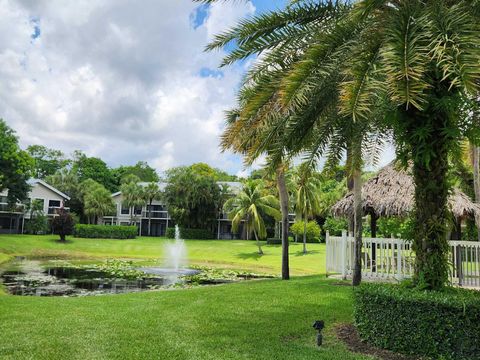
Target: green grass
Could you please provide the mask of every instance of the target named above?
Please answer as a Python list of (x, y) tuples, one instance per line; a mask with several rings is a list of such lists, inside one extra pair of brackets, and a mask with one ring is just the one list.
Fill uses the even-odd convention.
[[(272, 280), (259, 280), (225, 285), (187, 289), (75, 298), (0, 296), (0, 359), (333, 359), (370, 359), (350, 352), (334, 337), (334, 328), (336, 324), (352, 321), (351, 288), (334, 284), (321, 275), (293, 277), (290, 281)], [(87, 258), (123, 257), (138, 259), (155, 259), (161, 256), (163, 240), (142, 238), (133, 241), (76, 239), (67, 244), (57, 244), (52, 236), (0, 236), (0, 254), (49, 256), (53, 255), (80, 256)], [(277, 271), (280, 267), (280, 247), (265, 247), (266, 256), (255, 256), (255, 243), (242, 241), (188, 241), (187, 245), (190, 258), (195, 262), (262, 271)], [(306, 256), (296, 256), (301, 246), (292, 246), (292, 266), (296, 273), (321, 273), (324, 268), (324, 245), (308, 245), (313, 252)], [(315, 332), (312, 328), (313, 320), (324, 319), (327, 325), (322, 349), (315, 346)]]
[[(82, 239), (69, 237), (66, 244), (59, 243), (56, 236), (6, 235), (0, 235), (0, 254), (36, 256), (38, 257), (57, 256), (77, 258), (109, 258), (107, 257), (154, 260), (162, 259), (164, 254), (164, 244), (170, 240), (163, 238), (154, 238), (142, 237), (131, 240), (91, 239)], [(194, 264), (236, 268), (279, 274), (281, 269), (281, 245), (269, 245), (263, 247), (264, 252), (263, 256), (258, 255), (255, 241), (207, 240), (186, 240), (189, 261)], [(309, 253), (303, 256), (301, 244), (292, 243), (290, 247), (290, 266), (292, 275), (304, 275), (325, 273), (325, 244), (307, 244)]]
[[(317, 276), (297, 278), (287, 282), (279, 280), (245, 282), (245, 283), (181, 290), (79, 298), (37, 298), (4, 296), (0, 298), (0, 358), (6, 359), (244, 359), (368, 359), (350, 352), (333, 337), (332, 328), (335, 323), (351, 321), (351, 310), (350, 287), (336, 286)], [(315, 345), (315, 333), (311, 327), (315, 319), (324, 319), (327, 325), (325, 346), (319, 350)]]

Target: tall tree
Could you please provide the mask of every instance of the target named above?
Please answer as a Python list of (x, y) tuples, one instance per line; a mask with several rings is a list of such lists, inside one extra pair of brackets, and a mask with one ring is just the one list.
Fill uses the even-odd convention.
[(320, 212), (320, 183), (317, 178), (313, 176), (311, 167), (307, 164), (302, 164), (297, 168), (297, 172), (295, 182), (297, 187), (296, 196), (295, 209), (297, 214), (303, 221), (304, 226), (303, 233), (303, 254), (307, 253), (306, 243), (307, 225), (309, 217), (316, 215)]
[(112, 175), (115, 185), (119, 187), (122, 183), (122, 180), (125, 176), (130, 174), (138, 177), (139, 181), (146, 182), (159, 182), (159, 177), (155, 169), (148, 165), (148, 163), (144, 161), (138, 161), (135, 165), (131, 166), (120, 166), (111, 170)]
[(84, 211), (85, 215), (89, 218), (89, 223), (91, 218), (92, 219), (91, 223), (101, 224), (104, 216), (115, 213), (115, 205), (112, 199), (111, 194), (103, 185), (97, 183), (93, 186), (89, 186), (84, 196)]
[(87, 179), (91, 179), (101, 184), (110, 191), (113, 192), (117, 190), (111, 171), (105, 162), (99, 158), (93, 157), (89, 157), (80, 151), (76, 151), (74, 154), (74, 158), (72, 164), (72, 169), (77, 175), (80, 182), (81, 182)]
[(73, 170), (64, 168), (51, 175), (48, 176), (44, 179), (47, 183), (64, 193), (70, 197), (70, 200), (67, 201), (67, 205), (70, 209), (70, 212), (77, 214), (80, 217), (82, 217), (84, 213), (83, 193), (82, 188), (77, 175)]
[[(363, 119), (368, 119), (385, 104), (389, 104), (385, 123), (393, 131), (399, 159), (413, 162), (413, 175), (416, 187), (415, 198), (413, 248), (416, 254), (414, 283), (419, 287), (429, 289), (441, 289), (448, 279), (447, 243), (446, 238), (448, 218), (447, 197), (450, 187), (447, 177), (449, 167), (448, 158), (463, 136), (478, 144), (479, 125), (468, 118), (458, 116), (463, 97), (477, 95), (480, 72), (478, 60), (480, 54), (480, 3), (464, 0), (430, 0), (421, 2), (414, 0), (387, 1), (360, 0), (354, 3), (329, 1), (309, 2), (298, 1), (291, 4), (284, 10), (242, 21), (239, 26), (216, 37), (211, 47), (218, 48), (234, 42), (238, 45), (224, 59), (224, 65), (260, 52), (264, 54), (262, 67), (256, 66), (257, 71), (271, 71), (267, 59), (273, 59), (273, 65), (278, 64), (278, 55), (285, 55), (286, 48), (295, 58), (289, 66), (291, 70), (280, 86), (281, 105), (290, 112), (294, 111), (295, 115), (288, 118), (288, 129), (300, 129), (305, 133), (320, 127), (317, 121), (309, 121), (296, 115), (309, 109), (319, 115), (319, 100), (326, 100), (325, 93), (333, 83), (334, 91), (340, 91), (340, 112), (355, 124)], [(291, 141), (302, 142), (300, 136), (290, 136)]]
[(170, 216), (179, 226), (187, 228), (206, 229), (213, 231), (218, 214), (218, 209), (223, 198), (220, 187), (211, 176), (205, 176), (201, 173), (197, 173), (193, 167), (177, 167), (166, 172), (166, 179), (167, 185), (164, 190), (164, 199), (168, 207)]
[(265, 193), (261, 185), (256, 181), (249, 180), (244, 184), (242, 190), (234, 197), (227, 200), (224, 207), (227, 212), (229, 217), (232, 221), (232, 229), (234, 232), (238, 231), (239, 226), (244, 220), (246, 228), (247, 240), (253, 231), (257, 244), (259, 254), (263, 256), (263, 251), (259, 240), (266, 238), (266, 232), (265, 223), (263, 216), (267, 215), (272, 217), (277, 220), (281, 219), (281, 214), (278, 209), (279, 205), (278, 200), (272, 195)]
[(162, 199), (161, 198), (162, 193), (157, 183), (152, 182), (148, 184), (144, 187), (143, 192), (144, 199), (146, 202), (148, 206), (148, 236), (152, 235), (151, 234), (151, 227), (152, 209), (152, 205), (153, 201), (158, 200)]
[(136, 222), (136, 209), (140, 207), (141, 208), (144, 204), (144, 197), (143, 190), (142, 186), (135, 181), (130, 181), (132, 182), (127, 182), (121, 185), (120, 190), (122, 193), (122, 204), (126, 206), (130, 209), (130, 222), (133, 226)]
[(66, 159), (63, 153), (59, 150), (51, 149), (41, 145), (31, 145), (27, 147), (27, 151), (34, 160), (34, 166), (33, 177), (40, 179), (44, 179), (49, 176), (53, 175), (65, 167), (70, 163), (70, 160)]
[(27, 199), (30, 188), (28, 182), (33, 166), (33, 162), (28, 153), (20, 149), (17, 138), (14, 131), (9, 127), (3, 119), (0, 119), (0, 190), (8, 189), (8, 203), (13, 206), (16, 202), (21, 202)]

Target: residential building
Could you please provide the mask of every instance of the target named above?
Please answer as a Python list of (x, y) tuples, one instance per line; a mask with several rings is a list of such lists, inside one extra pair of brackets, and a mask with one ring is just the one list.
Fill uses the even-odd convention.
[[(58, 209), (63, 206), (64, 203), (70, 199), (67, 195), (40, 179), (32, 179), (28, 181), (31, 188), (28, 197), (27, 204), (28, 204), (35, 200), (41, 202), (43, 213), (51, 219), (56, 214)], [(0, 233), (23, 233), (25, 222), (29, 220), (31, 215), (26, 204), (17, 204), (13, 207), (9, 206), (7, 202), (8, 190), (0, 191)]]

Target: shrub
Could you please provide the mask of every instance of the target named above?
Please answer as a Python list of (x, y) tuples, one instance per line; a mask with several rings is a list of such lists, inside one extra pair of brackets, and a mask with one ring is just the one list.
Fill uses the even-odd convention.
[(48, 233), (49, 231), (48, 219), (46, 215), (40, 214), (34, 217), (30, 218), (25, 224), (25, 232), (30, 234), (41, 235)]
[(75, 236), (81, 238), (101, 238), (124, 239), (132, 239), (137, 236), (138, 230), (136, 226), (127, 226), (105, 225), (95, 225), (77, 224), (75, 227)]
[(324, 232), (329, 231), (329, 235), (336, 236), (341, 236), (342, 234), (342, 230), (347, 230), (348, 228), (348, 223), (346, 219), (342, 218), (336, 219), (338, 218), (328, 217), (323, 225)]
[[(306, 235), (306, 241), (309, 243), (316, 243), (320, 242), (320, 236), (321, 230), (319, 225), (314, 221), (307, 222)], [(304, 221), (297, 221), (290, 227), (290, 231), (296, 236), (298, 237), (298, 241), (301, 242), (303, 241), (304, 225)]]
[(374, 345), (387, 349), (407, 354), (428, 356), (437, 359), (480, 359), (480, 343), (478, 339), (480, 335), (480, 293), (463, 289), (447, 289), (441, 292), (424, 291), (397, 285), (373, 284), (364, 284), (354, 290), (354, 313), (355, 323), (362, 339)]
[[(201, 239), (199, 240), (206, 239), (214, 239), (214, 235), (213, 234), (210, 230), (204, 229), (198, 229), (180, 228), (180, 235), (182, 239)], [(175, 228), (167, 228), (166, 233), (166, 237), (169, 238), (173, 239), (175, 236)]]
[(68, 213), (65, 209), (61, 208), (58, 213), (58, 215), (53, 218), (52, 223), (52, 229), (54, 234), (58, 234), (60, 237), (60, 241), (66, 241), (66, 235), (71, 235), (74, 230), (74, 220), (71, 214)]

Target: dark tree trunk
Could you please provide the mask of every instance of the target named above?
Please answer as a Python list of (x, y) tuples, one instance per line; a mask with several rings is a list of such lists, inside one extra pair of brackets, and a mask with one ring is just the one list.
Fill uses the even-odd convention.
[(148, 218), (148, 236), (151, 236), (151, 219), (152, 205), (153, 199), (150, 199), (149, 205)]
[[(354, 183), (353, 174), (351, 170), (352, 168), (352, 163), (353, 159), (352, 152), (352, 147), (351, 145), (347, 147), (346, 156), (346, 167), (348, 171), (347, 172), (347, 186), (348, 192), (353, 192)], [(354, 230), (354, 214), (348, 216), (348, 232), (350, 235), (353, 234)]]
[(62, 242), (66, 242), (66, 235), (64, 234), (59, 234), (60, 238), (61, 243)]
[(352, 284), (354, 286), (358, 286), (361, 282), (361, 262), (362, 240), (362, 197), (361, 170), (357, 168), (353, 169), (354, 189), (354, 238), (355, 236), (354, 245), (354, 266)]
[[(415, 197), (413, 247), (416, 257), (414, 283), (422, 288), (437, 290), (442, 288), (448, 280), (448, 256), (447, 225), (449, 221), (449, 215), (447, 207), (447, 203), (450, 186), (447, 176), (448, 168), (448, 151), (452, 140), (444, 130), (451, 128), (448, 115), (433, 110), (422, 113), (416, 112), (410, 119), (410, 123), (414, 125), (414, 131), (420, 123), (423, 128), (430, 128), (426, 138), (411, 144), (413, 163), (413, 174), (415, 185)], [(409, 137), (415, 139), (414, 135)]]
[(253, 230), (257, 245), (258, 249), (258, 251), (259, 255), (263, 255), (263, 250), (262, 250), (260, 242), (257, 234), (255, 229)]
[(289, 247), (288, 238), (289, 227), (288, 212), (288, 194), (286, 186), (285, 177), (285, 172), (283, 164), (278, 167), (276, 171), (276, 175), (277, 185), (279, 193), (281, 210), (282, 218), (282, 230), (281, 234), (282, 238), (282, 280), (289, 280), (289, 252), (288, 245)]
[(306, 214), (304, 217), (303, 241), (303, 254), (307, 254), (306, 242), (307, 226), (307, 219), (308, 221)]
[[(473, 174), (474, 182), (475, 202), (480, 205), (480, 147), (474, 146), (472, 146), (472, 156)], [(478, 235), (477, 240), (480, 241), (480, 229), (478, 229)], [(480, 221), (479, 222), (477, 218), (477, 223), (479, 223)]]

